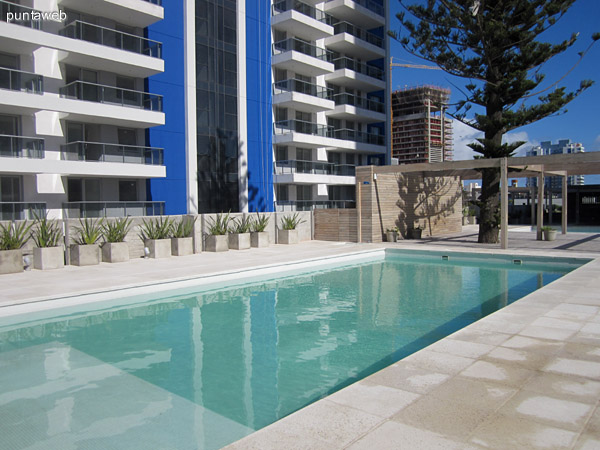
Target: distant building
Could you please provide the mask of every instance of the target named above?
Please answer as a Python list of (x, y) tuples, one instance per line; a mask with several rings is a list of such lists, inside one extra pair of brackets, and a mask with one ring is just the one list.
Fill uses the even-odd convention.
[[(567, 139), (559, 140), (557, 144), (554, 144), (550, 141), (541, 142), (540, 146), (533, 147), (527, 152), (526, 156), (536, 156), (556, 154), (564, 154), (585, 152), (582, 143), (574, 143)], [(562, 177), (558, 176), (554, 176), (550, 177), (546, 177), (544, 185), (546, 189), (559, 190), (562, 188)], [(572, 175), (567, 177), (567, 181), (568, 185), (584, 185), (584, 175)], [(532, 177), (527, 179), (527, 187), (537, 187), (537, 177)]]
[(445, 117), (445, 112), (450, 96), (450, 90), (432, 86), (422, 86), (398, 91), (392, 92), (392, 158), (396, 158), (400, 164), (428, 162), (439, 162), (452, 160), (452, 121)]

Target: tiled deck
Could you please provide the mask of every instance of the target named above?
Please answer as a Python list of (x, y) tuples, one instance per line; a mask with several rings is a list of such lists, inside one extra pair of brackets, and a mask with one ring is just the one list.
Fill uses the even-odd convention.
[[(548, 286), (375, 374), (297, 412), (231, 445), (230, 449), (261, 449), (404, 448), (408, 449), (497, 448), (600, 448), (600, 259), (596, 259)], [(190, 278), (219, 272), (236, 271), (263, 265), (279, 265), (294, 261), (380, 248), (387, 245), (308, 242), (293, 247), (281, 246), (220, 254), (203, 254), (166, 260), (138, 260), (127, 263), (94, 267), (72, 267), (50, 272), (35, 271), (1, 276), (0, 306), (81, 294), (113, 288)], [(436, 249), (596, 258), (600, 256), (600, 235), (572, 233), (551, 242), (536, 242), (533, 233), (509, 233), (511, 249), (503, 252), (496, 247), (474, 245), (473, 229), (467, 227), (462, 235), (449, 238), (390, 244), (399, 248)]]

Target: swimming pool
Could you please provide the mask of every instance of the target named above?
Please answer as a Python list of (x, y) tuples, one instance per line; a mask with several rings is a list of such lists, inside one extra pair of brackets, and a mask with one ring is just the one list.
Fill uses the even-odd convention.
[(274, 279), (265, 278), (230, 287), (206, 286), (198, 292), (188, 289), (167, 295), (142, 297), (134, 304), (97, 303), (89, 310), (60, 309), (51, 314), (0, 319), (0, 435), (7, 448), (173, 448), (219, 448), (405, 356), (552, 281), (582, 264), (584, 260), (522, 258), (517, 256), (480, 257), (469, 254), (388, 251), (386, 255), (361, 262), (352, 261), (341, 267), (290, 274)]

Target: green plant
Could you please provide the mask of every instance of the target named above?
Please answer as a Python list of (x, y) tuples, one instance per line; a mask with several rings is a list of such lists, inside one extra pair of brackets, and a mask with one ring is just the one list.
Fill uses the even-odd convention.
[(187, 219), (183, 216), (180, 221), (176, 223), (173, 223), (172, 227), (171, 232), (172, 237), (177, 238), (182, 238), (191, 237), (194, 228), (194, 224), (196, 220), (196, 217), (192, 220)]
[(95, 244), (99, 241), (102, 236), (102, 229), (103, 219), (101, 218), (97, 220), (89, 219), (86, 218), (85, 220), (79, 219), (80, 227), (75, 227), (75, 232), (78, 234), (74, 241), (78, 245), (90, 245)]
[(33, 224), (27, 225), (27, 221), (23, 221), (20, 225), (13, 221), (10, 225), (5, 226), (0, 224), (0, 250), (16, 250), (21, 248), (26, 242), (28, 238), (28, 234)]
[(142, 241), (151, 240), (167, 239), (171, 237), (172, 225), (173, 221), (167, 217), (161, 217), (157, 219), (150, 219), (147, 221), (143, 218), (138, 235)]
[(36, 246), (40, 248), (55, 247), (59, 246), (62, 239), (62, 231), (57, 221), (50, 221), (45, 215), (42, 219), (34, 213), (35, 220), (34, 225), (37, 227), (32, 230), (31, 236)]
[(132, 224), (132, 219), (127, 217), (117, 219), (113, 222), (107, 221), (102, 227), (104, 238), (106, 242), (113, 243), (124, 242), (125, 238), (128, 233), (130, 229)]
[(234, 219), (233, 224), (228, 231), (231, 233), (241, 234), (244, 233), (250, 233), (252, 226), (252, 221), (248, 216), (244, 216), (239, 219)]
[(544, 226), (540, 229), (543, 231), (556, 231), (556, 229), (550, 226)]
[(217, 214), (215, 219), (208, 226), (208, 235), (226, 235), (228, 231), (228, 228), (230, 220), (230, 212), (225, 214)]
[(256, 219), (252, 220), (252, 231), (255, 232), (264, 232), (269, 222), (270, 218), (270, 217), (265, 214), (261, 216), (257, 211), (257, 215)]
[(285, 230), (294, 230), (300, 224), (305, 222), (305, 220), (301, 220), (298, 216), (298, 213), (294, 213), (294, 215), (290, 216), (284, 216), (281, 221), (282, 229)]

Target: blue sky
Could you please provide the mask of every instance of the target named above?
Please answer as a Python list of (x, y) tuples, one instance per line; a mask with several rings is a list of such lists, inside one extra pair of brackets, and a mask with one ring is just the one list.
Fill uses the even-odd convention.
[[(592, 79), (596, 83), (568, 105), (566, 114), (555, 117), (549, 117), (530, 125), (514, 130), (506, 137), (510, 140), (528, 141), (516, 153), (522, 154), (533, 145), (549, 140), (555, 142), (561, 139), (570, 139), (574, 142), (582, 142), (586, 152), (600, 151), (600, 43), (599, 40), (582, 61), (558, 84), (572, 90), (577, 88), (582, 79)], [(562, 77), (577, 61), (579, 57), (577, 53), (587, 48), (591, 41), (592, 32), (600, 32), (600, 0), (577, 0), (567, 13), (555, 26), (550, 28), (539, 40), (555, 43), (565, 40), (574, 32), (580, 32), (578, 40), (567, 52), (557, 56), (545, 65), (543, 71), (546, 75), (542, 88)], [(406, 68), (394, 68), (392, 78), (392, 90), (425, 84), (450, 88), (452, 92), (451, 102), (455, 102), (464, 97), (455, 86), (466, 84), (464, 80), (439, 70), (429, 70)], [(472, 151), (465, 145), (477, 136), (477, 131), (455, 121), (454, 131), (455, 159), (472, 159)], [(391, 38), (391, 54), (394, 58), (394, 62), (420, 64), (430, 64), (404, 51), (399, 43)], [(395, 15), (402, 10), (397, 0), (389, 0), (392, 14), (390, 28), (394, 30), (400, 30), (400, 24)], [(600, 175), (586, 176), (586, 184), (600, 184)], [(416, 0), (406, 0), (414, 3)]]

